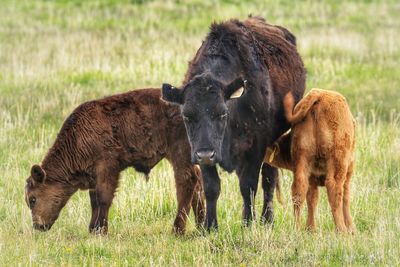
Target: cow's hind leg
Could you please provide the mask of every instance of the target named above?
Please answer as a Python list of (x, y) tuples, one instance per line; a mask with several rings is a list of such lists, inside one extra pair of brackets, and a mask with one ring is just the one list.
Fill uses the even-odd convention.
[(278, 172), (277, 168), (275, 168), (265, 163), (262, 166), (262, 172), (261, 170), (262, 178), (262, 185), (264, 197), (263, 210), (262, 208), (261, 222), (264, 223), (268, 223), (272, 224), (274, 215), (273, 212), (273, 200), (274, 192), (276, 185), (278, 177)]
[(307, 206), (308, 210), (307, 225), (307, 229), (311, 231), (315, 231), (316, 229), (315, 214), (316, 216), (317, 207), (319, 196), (319, 191), (318, 186), (315, 180), (316, 179), (315, 177), (311, 177), (307, 194)]
[(344, 222), (343, 213), (343, 198), (344, 184), (346, 176), (347, 168), (339, 160), (333, 161), (335, 160), (328, 160), (327, 173), (325, 185), (327, 189), (329, 204), (330, 204), (336, 227), (337, 232), (346, 232), (347, 230), (346, 226)]
[(301, 227), (301, 209), (304, 203), (308, 189), (309, 181), (308, 182), (310, 173), (309, 172), (308, 159), (305, 157), (299, 157), (295, 165), (294, 176), (294, 180), (292, 184), (292, 199), (294, 207), (295, 227), (298, 231)]
[(89, 232), (102, 235), (106, 235), (108, 231), (108, 214), (118, 183), (118, 178), (119, 172), (113, 171), (112, 168), (106, 170), (102, 166), (97, 169), (97, 174), (96, 185), (95, 190), (89, 191), (90, 199), (91, 200), (92, 214), (91, 221), (89, 227)]
[(348, 168), (344, 185), (343, 202), (343, 210), (344, 222), (346, 226), (349, 233), (353, 233), (356, 231), (356, 227), (354, 226), (352, 217), (350, 211), (350, 182), (353, 171), (353, 163), (351, 163)]

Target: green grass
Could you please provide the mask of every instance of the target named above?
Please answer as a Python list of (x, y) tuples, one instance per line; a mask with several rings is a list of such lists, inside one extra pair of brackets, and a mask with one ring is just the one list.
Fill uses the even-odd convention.
[[(25, 1), (2, 0), (0, 6), (0, 168), (0, 266), (31, 265), (152, 265), (205, 266), (334, 265), (381, 265), (400, 266), (400, 5), (397, 1), (250, 1), (231, 0), (221, 1), (149, 1), (143, 0), (127, 1)], [(32, 230), (30, 212), (24, 201), (24, 185), (32, 164), (39, 163), (54, 140), (66, 116), (81, 102), (134, 88), (157, 87), (166, 82), (180, 85), (188, 63), (206, 35), (210, 23), (233, 17), (244, 18), (250, 13), (266, 17), (269, 22), (286, 26), (297, 36), (299, 49), (308, 71), (307, 86), (336, 90), (345, 95), (357, 120), (357, 165), (352, 181), (351, 207), (358, 233), (354, 236), (335, 235), (333, 222), (326, 199), (325, 189), (321, 189), (317, 234), (293, 231), (293, 216), (290, 202), (285, 206), (275, 205), (276, 223), (273, 230), (255, 223), (251, 228), (241, 228), (241, 200), (237, 178), (222, 172), (222, 193), (218, 204), (219, 232), (205, 235), (196, 230), (191, 214), (186, 237), (177, 237), (170, 232), (176, 209), (175, 191), (171, 167), (164, 161), (152, 171), (150, 180), (147, 184), (142, 176), (129, 169), (124, 174), (110, 214), (110, 234), (106, 237), (91, 236), (87, 230), (90, 213), (88, 192), (77, 192), (66, 206), (50, 232), (40, 233)], [(284, 171), (282, 181), (286, 201), (290, 199), (291, 174)], [(260, 188), (256, 200), (257, 212), (261, 211), (262, 200)]]

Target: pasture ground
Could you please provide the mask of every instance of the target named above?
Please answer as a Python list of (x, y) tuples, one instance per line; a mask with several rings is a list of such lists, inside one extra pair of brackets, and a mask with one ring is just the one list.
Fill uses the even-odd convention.
[[(245, 1), (237, 0), (215, 1), (185, 0), (177, 1), (127, 1), (28, 1), (1, 0), (0, 8), (0, 266), (35, 265), (116, 265), (238, 266), (307, 265), (377, 265), (400, 266), (400, 3), (396, 1)], [(335, 235), (333, 222), (327, 202), (325, 189), (321, 189), (317, 233), (293, 231), (293, 216), (290, 201), (291, 173), (283, 172), (282, 180), (287, 206), (275, 205), (276, 224), (272, 230), (255, 222), (251, 228), (241, 228), (241, 198), (236, 175), (222, 172), (222, 193), (218, 204), (219, 232), (203, 235), (195, 229), (191, 214), (186, 237), (177, 237), (170, 233), (176, 210), (175, 191), (171, 167), (164, 160), (152, 172), (149, 182), (132, 170), (124, 171), (110, 216), (110, 229), (108, 237), (97, 237), (89, 234), (87, 228), (90, 217), (88, 192), (77, 192), (70, 201), (49, 233), (32, 231), (30, 212), (24, 201), (24, 185), (32, 164), (40, 162), (51, 145), (66, 116), (81, 102), (134, 88), (157, 87), (166, 81), (179, 86), (188, 64), (204, 37), (211, 22), (234, 17), (244, 19), (250, 13), (266, 17), (269, 22), (285, 26), (297, 36), (298, 46), (308, 71), (307, 86), (336, 90), (345, 95), (357, 120), (357, 162), (352, 181), (351, 207), (358, 233), (354, 236)], [(262, 205), (261, 188), (256, 198), (256, 208), (259, 215)]]

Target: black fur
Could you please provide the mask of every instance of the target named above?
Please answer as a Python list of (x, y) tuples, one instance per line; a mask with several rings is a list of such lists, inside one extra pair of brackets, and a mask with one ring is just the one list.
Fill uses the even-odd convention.
[[(244, 203), (243, 217), (245, 224), (252, 220), (254, 213), (252, 201), (256, 193), (259, 175), (266, 147), (290, 127), (284, 117), (282, 100), (287, 91), (292, 91), (297, 103), (304, 93), (305, 81), (305, 69), (295, 46), (295, 38), (287, 29), (267, 24), (262, 18), (254, 17), (243, 22), (234, 20), (219, 24), (212, 24), (210, 32), (190, 64), (184, 83), (180, 90), (163, 89), (163, 98), (174, 103), (176, 98), (182, 95), (181, 109), (192, 150), (192, 159), (194, 163), (200, 163), (203, 174), (205, 192), (207, 204), (206, 228), (217, 227), (216, 204), (220, 191), (220, 181), (215, 165), (216, 163), (229, 172), (235, 171), (239, 177), (241, 191)], [(265, 165), (263, 171), (264, 204), (261, 221), (272, 221), (272, 200), (277, 172), (275, 168)], [(197, 153), (214, 150), (216, 156), (205, 164), (199, 162)], [(245, 93), (239, 98), (231, 99), (227, 98), (238, 88), (244, 85), (244, 80), (247, 80)]]

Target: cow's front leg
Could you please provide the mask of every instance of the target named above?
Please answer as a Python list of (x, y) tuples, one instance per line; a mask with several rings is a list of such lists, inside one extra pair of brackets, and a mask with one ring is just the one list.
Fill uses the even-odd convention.
[(255, 215), (254, 202), (257, 190), (260, 168), (260, 164), (255, 164), (253, 163), (251, 164), (248, 163), (238, 169), (237, 173), (239, 178), (240, 188), (241, 193), (243, 200), (243, 210), (242, 217), (244, 226), (248, 226), (251, 222), (251, 221), (255, 219)]
[(261, 221), (263, 223), (268, 223), (272, 224), (274, 216), (273, 211), (273, 201), (274, 191), (278, 177), (278, 172), (277, 168), (275, 168), (265, 163), (262, 166), (262, 186), (264, 194), (264, 200), (262, 212)]
[(206, 201), (206, 218), (204, 226), (208, 231), (218, 228), (217, 217), (216, 208), (217, 210), (217, 201), (220, 194), (220, 180), (219, 176), (217, 172), (216, 166), (206, 166), (202, 165), (201, 169), (203, 177), (204, 190)]

